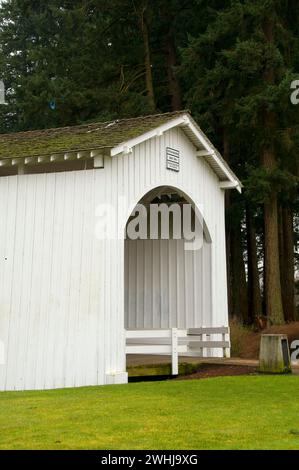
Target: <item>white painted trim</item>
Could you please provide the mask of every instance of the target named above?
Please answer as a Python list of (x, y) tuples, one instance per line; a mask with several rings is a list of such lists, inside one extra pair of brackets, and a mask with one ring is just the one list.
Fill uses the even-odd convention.
[(225, 174), (229, 182), (234, 183), (232, 187), (237, 189), (240, 192), (241, 187), (235, 176), (230, 169), (226, 167), (217, 155), (214, 148), (210, 144), (204, 135), (191, 120), (187, 114), (184, 114), (179, 117), (172, 120), (167, 123), (156, 128), (137, 137), (124, 142), (111, 149), (110, 153), (111, 157), (123, 154), (127, 154), (132, 152), (132, 148), (152, 138), (163, 135), (163, 133), (175, 127), (188, 127), (203, 148), (203, 150), (197, 150), (197, 156), (202, 157), (207, 156), (211, 156), (211, 157), (217, 165), (220, 170)]
[(172, 328), (171, 331), (171, 346), (172, 352), (171, 350), (172, 358), (172, 375), (178, 375), (178, 353), (179, 349), (178, 342), (178, 332), (177, 328)]
[(36, 163), (37, 162), (37, 158), (35, 157), (25, 157), (25, 165), (30, 164)]
[(143, 330), (138, 329), (134, 330), (126, 330), (125, 334), (127, 339), (132, 339), (139, 338), (137, 339), (144, 338), (170, 338), (171, 336), (171, 330), (169, 329), (161, 329)]
[(128, 153), (128, 149), (131, 149), (137, 145), (141, 144), (145, 141), (157, 136), (159, 136), (168, 130), (172, 129), (174, 127), (179, 126), (185, 122), (185, 118), (186, 114), (172, 120), (167, 123), (156, 128), (137, 137), (124, 142), (115, 147), (111, 149), (111, 156), (113, 157), (123, 153)]
[(221, 161), (215, 152), (211, 155), (215, 162), (221, 170), (227, 176), (228, 180), (234, 183), (235, 182), (236, 182), (234, 175), (232, 175), (230, 171)]
[(50, 161), (50, 158), (47, 156), (40, 156), (40, 158), (39, 156), (37, 160), (38, 162), (39, 163), (46, 163)]
[(194, 135), (200, 142), (206, 151), (213, 156), (215, 155), (214, 149), (212, 148), (204, 136), (196, 127), (191, 121), (189, 117), (187, 116), (186, 115), (187, 119), (185, 121), (187, 126), (188, 126)]
[(219, 187), (222, 189), (232, 189), (236, 188), (240, 194), (242, 191), (242, 189), (239, 182), (235, 180), (233, 182), (229, 181), (222, 181), (219, 183)]
[(77, 152), (77, 159), (89, 158), (90, 156), (90, 151), (81, 151)]
[(210, 155), (223, 173), (225, 174), (229, 181), (233, 182), (234, 183), (236, 182), (234, 173), (233, 175), (231, 171), (231, 170), (225, 166), (223, 162), (220, 159), (213, 148), (212, 148), (202, 132), (198, 129), (196, 127), (191, 121), (190, 118), (188, 124), (188, 125), (190, 129), (202, 144), (205, 149), (206, 149), (207, 153), (206, 155)]
[(102, 168), (103, 170), (104, 166), (104, 157), (99, 155), (92, 158), (94, 158), (94, 168)]
[(128, 382), (128, 373), (126, 372), (111, 372), (106, 374), (106, 385), (125, 384)]
[[(152, 355), (150, 354), (156, 355), (163, 354), (172, 355), (172, 345), (158, 344), (136, 344), (132, 345), (127, 345), (126, 348), (126, 354), (147, 354)], [(178, 345), (177, 348), (177, 352), (180, 353), (184, 353), (188, 351), (188, 346), (186, 345)]]
[(64, 155), (60, 154), (60, 155), (58, 154), (54, 154), (56, 155), (51, 155), (50, 160), (51, 162), (55, 162), (61, 160), (62, 160), (64, 159)]
[(212, 156), (212, 153), (210, 151), (206, 150), (200, 150), (202, 151), (197, 151), (196, 153), (197, 157), (199, 157)]
[[(179, 354), (190, 355), (204, 356), (204, 351), (215, 349), (222, 349), (223, 357), (229, 357), (231, 346), (229, 336), (229, 327), (212, 327), (190, 328), (184, 330), (175, 328), (167, 329), (141, 329), (125, 330), (126, 344), (126, 354), (153, 354), (151, 355), (163, 354), (171, 356), (172, 371), (172, 375), (178, 375), (178, 360)], [(211, 339), (211, 335), (221, 335), (221, 340)]]

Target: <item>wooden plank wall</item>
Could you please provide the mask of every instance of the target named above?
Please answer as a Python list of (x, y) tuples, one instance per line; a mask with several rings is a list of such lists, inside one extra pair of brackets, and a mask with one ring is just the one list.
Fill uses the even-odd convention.
[(142, 328), (179, 328), (183, 329), (199, 327), (209, 323), (211, 315), (211, 245), (205, 242), (203, 249), (192, 251), (184, 251), (184, 240), (125, 240), (125, 324), (127, 329)]
[[(124, 239), (98, 240), (94, 233), (99, 219), (97, 209), (99, 204), (110, 203), (116, 210), (116, 217), (119, 233), (123, 234), (128, 217), (137, 203), (149, 190), (161, 185), (172, 186), (188, 194), (203, 211), (212, 240), (211, 251), (212, 289), (208, 321), (212, 326), (226, 325), (227, 319), (224, 221), (224, 198), (215, 175), (208, 165), (195, 154), (195, 148), (180, 129), (174, 129), (136, 147), (131, 154), (105, 159), (105, 169), (1, 177), (0, 182), (0, 341), (4, 342), (6, 364), (0, 365), (0, 390), (36, 389), (104, 384), (108, 374), (125, 371), (124, 308)], [(166, 145), (180, 150), (181, 166), (179, 174), (166, 169), (165, 154)], [(160, 310), (155, 308), (153, 321), (158, 325)], [(169, 295), (169, 309), (173, 309), (174, 297)], [(190, 307), (188, 315), (194, 316), (194, 308)], [(174, 263), (169, 274), (173, 276)], [(162, 263), (167, 266), (167, 256)], [(172, 283), (171, 290), (178, 288)], [(178, 297), (177, 303), (184, 301)], [(169, 265), (174, 261), (169, 258)]]

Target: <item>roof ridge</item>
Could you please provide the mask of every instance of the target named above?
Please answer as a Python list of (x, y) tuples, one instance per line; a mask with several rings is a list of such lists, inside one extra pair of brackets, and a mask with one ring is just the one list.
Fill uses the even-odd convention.
[[(102, 122), (98, 121), (99, 124), (107, 124), (111, 122), (119, 122), (135, 120), (139, 120), (156, 117), (169, 116), (175, 115), (188, 113), (191, 114), (191, 111), (186, 109), (182, 109), (184, 110), (173, 111), (164, 113), (157, 113), (127, 118), (116, 119), (104, 122)], [(92, 124), (94, 123), (89, 123)]]
[(185, 109), (183, 110), (174, 111), (163, 113), (157, 113), (139, 116), (133, 117), (128, 118), (114, 119), (107, 121), (97, 121), (67, 126), (59, 127), (54, 127), (42, 129), (33, 129), (24, 131), (20, 131), (4, 133), (0, 133), (0, 138), (10, 136), (10, 137), (15, 136), (25, 135), (26, 136), (32, 134), (37, 134), (39, 133), (44, 134), (57, 131), (57, 132), (66, 131), (74, 129), (82, 129), (99, 125), (106, 125), (114, 123), (120, 123), (139, 120), (140, 121), (153, 118), (165, 117), (169, 117), (187, 113), (191, 114), (190, 110)]

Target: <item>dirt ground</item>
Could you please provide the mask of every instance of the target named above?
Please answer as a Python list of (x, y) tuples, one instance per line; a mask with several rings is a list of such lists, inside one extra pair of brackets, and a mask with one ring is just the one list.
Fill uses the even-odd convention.
[(195, 373), (188, 375), (179, 377), (175, 380), (198, 379), (203, 379), (212, 377), (227, 376), (234, 376), (254, 374), (257, 370), (253, 367), (248, 366), (230, 365), (210, 365), (202, 369), (201, 369)]

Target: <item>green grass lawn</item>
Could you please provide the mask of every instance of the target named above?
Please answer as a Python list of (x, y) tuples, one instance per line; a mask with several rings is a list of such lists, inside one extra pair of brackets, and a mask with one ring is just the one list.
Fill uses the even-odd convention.
[(0, 449), (183, 449), (299, 449), (299, 376), (243, 376), (241, 377), (226, 377), (198, 380), (157, 382), (36, 392), (18, 392), (0, 393)]

